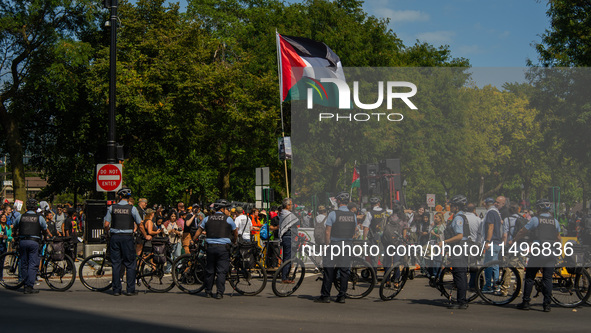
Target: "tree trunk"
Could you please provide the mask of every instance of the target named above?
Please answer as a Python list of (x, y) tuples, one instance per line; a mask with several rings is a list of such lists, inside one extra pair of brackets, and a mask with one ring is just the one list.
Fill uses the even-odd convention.
[(0, 103), (0, 121), (2, 124), (3, 129), (6, 134), (6, 139), (8, 154), (10, 155), (10, 159), (12, 170), (12, 177), (14, 197), (15, 200), (19, 200), (26, 202), (27, 195), (25, 185), (25, 170), (23, 160), (23, 147), (22, 142), (16, 121), (7, 111), (3, 103)]
[(224, 165), (224, 167), (220, 167), (218, 177), (218, 184), (221, 191), (220, 198), (228, 199), (228, 196), (230, 192), (230, 178), (232, 167), (232, 162), (222, 159), (222, 161), (220, 161), (220, 165)]
[(481, 176), (480, 179), (479, 193), (478, 198), (478, 204), (479, 204), (483, 201), (484, 197), (483, 198), (484, 192), (484, 176)]

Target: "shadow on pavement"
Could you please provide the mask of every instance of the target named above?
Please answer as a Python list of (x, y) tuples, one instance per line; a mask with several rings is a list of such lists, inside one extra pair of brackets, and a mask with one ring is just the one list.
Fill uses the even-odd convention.
[[(131, 320), (81, 311), (69, 310), (58, 307), (50, 307), (43, 305), (35, 304), (35, 298), (39, 295), (25, 295), (20, 291), (0, 290), (0, 332), (6, 333), (19, 332), (53, 332), (60, 333), (77, 331), (87, 333), (112, 331), (117, 332), (164, 332), (168, 331), (181, 332), (213, 332), (195, 329), (186, 329), (176, 326), (142, 322), (142, 314), (137, 314), (137, 320)], [(112, 309), (113, 314), (132, 311), (134, 309), (126, 309), (122, 306)]]

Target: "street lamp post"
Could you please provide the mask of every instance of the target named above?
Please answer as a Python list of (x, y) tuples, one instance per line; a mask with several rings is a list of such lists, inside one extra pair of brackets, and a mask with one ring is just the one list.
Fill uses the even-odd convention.
[[(109, 125), (107, 147), (107, 163), (115, 164), (117, 162), (116, 149), (116, 89), (116, 59), (117, 29), (117, 8), (118, 4), (117, 0), (105, 0), (105, 7), (111, 10), (110, 20), (105, 25), (110, 26), (111, 30), (110, 53), (110, 73), (109, 96)], [(108, 200), (115, 200), (115, 192), (108, 192)]]

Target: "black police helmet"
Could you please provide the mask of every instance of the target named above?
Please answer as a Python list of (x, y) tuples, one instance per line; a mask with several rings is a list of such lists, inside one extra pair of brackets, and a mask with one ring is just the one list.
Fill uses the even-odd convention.
[(336, 198), (338, 202), (348, 203), (350, 199), (350, 196), (348, 192), (343, 191), (343, 192), (338, 193), (335, 197)]
[(536, 207), (539, 207), (537, 208), (544, 211), (548, 211), (551, 210), (553, 204), (550, 200), (543, 198), (536, 201)]
[(231, 203), (229, 202), (225, 199), (219, 199), (213, 204), (213, 208), (216, 210), (219, 210), (223, 208), (227, 208), (231, 206)]
[(381, 201), (379, 197), (371, 197), (369, 200), (369, 202), (373, 205), (380, 203)]
[(454, 195), (450, 200), (450, 204), (458, 207), (462, 207), (466, 205), (467, 203), (467, 198), (463, 195)]
[(117, 191), (117, 195), (122, 197), (125, 198), (131, 197), (132, 193), (131, 194), (131, 189), (127, 188), (128, 187), (124, 187)]
[(27, 210), (36, 210), (38, 207), (38, 202), (37, 200), (33, 198), (28, 198), (26, 202), (26, 206)]

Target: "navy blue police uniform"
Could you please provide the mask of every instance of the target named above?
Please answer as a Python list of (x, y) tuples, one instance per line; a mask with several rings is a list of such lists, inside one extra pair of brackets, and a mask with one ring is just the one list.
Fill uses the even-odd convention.
[(38, 292), (34, 288), (36, 278), (39, 267), (39, 252), (40, 242), (42, 238), (42, 233), (47, 231), (47, 224), (43, 217), (36, 213), (35, 209), (31, 207), (26, 207), (30, 210), (16, 218), (13, 228), (18, 231), (19, 245), (20, 267), (20, 273), (24, 283), (25, 288), (24, 293), (34, 293)]
[[(351, 256), (347, 253), (343, 253), (335, 258), (331, 258), (331, 253), (325, 253), (323, 260), (323, 280), (321, 290), (321, 299), (325, 300), (329, 298), (332, 285), (338, 273), (340, 282), (340, 287), (337, 297), (337, 302), (344, 302), (347, 290), (350, 273)], [(327, 218), (326, 226), (331, 227), (330, 240), (331, 246), (341, 246), (343, 251), (346, 247), (351, 248), (352, 244), (352, 240), (355, 233), (357, 223), (356, 216), (353, 212), (350, 212), (346, 205), (341, 205), (338, 210), (330, 212)]]
[[(528, 264), (525, 270), (525, 279), (523, 295), (523, 302), (520, 308), (528, 308), (528, 305), (531, 300), (531, 293), (533, 289), (534, 280), (539, 270), (542, 269), (542, 285), (543, 283), (542, 293), (544, 297), (543, 302), (544, 311), (549, 312), (552, 293), (552, 277), (554, 270), (554, 266), (556, 262), (556, 257), (551, 254), (545, 257), (541, 252), (540, 255), (530, 257)], [(557, 243), (560, 230), (559, 222), (549, 213), (543, 213), (538, 216), (531, 219), (523, 228), (534, 232), (533, 243), (539, 243), (540, 247), (545, 243)]]
[(206, 232), (206, 238), (207, 248), (206, 252), (207, 256), (205, 274), (205, 291), (207, 296), (211, 297), (215, 278), (217, 293), (216, 298), (221, 299), (225, 290), (225, 283), (230, 264), (231, 237), (236, 228), (236, 226), (232, 219), (219, 210), (214, 214), (205, 218), (199, 227)]
[(124, 266), (126, 270), (126, 287), (127, 295), (135, 295), (136, 263), (136, 256), (134, 239), (133, 235), (134, 229), (134, 223), (140, 225), (141, 219), (137, 208), (129, 204), (127, 200), (123, 199), (118, 203), (107, 208), (107, 213), (104, 220), (110, 223), (110, 252), (113, 269), (113, 274), (112, 281), (114, 295), (120, 295), (122, 291), (121, 275), (122, 271), (120, 267)]

